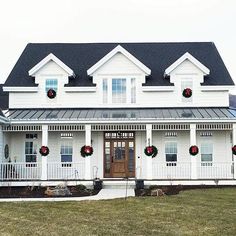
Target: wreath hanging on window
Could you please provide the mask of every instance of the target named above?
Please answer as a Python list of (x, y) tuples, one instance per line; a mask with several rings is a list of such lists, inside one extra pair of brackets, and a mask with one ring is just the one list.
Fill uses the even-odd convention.
[(158, 148), (157, 150), (156, 146), (152, 145), (153, 146), (149, 146), (145, 147), (144, 151), (145, 155), (150, 156), (152, 156), (152, 158), (156, 157), (156, 156), (158, 153)]
[(236, 155), (236, 146), (235, 144), (232, 148), (232, 151), (233, 155)]
[(193, 156), (197, 155), (199, 151), (199, 150), (198, 146), (194, 145), (189, 148), (189, 153)]
[(190, 88), (185, 88), (182, 93), (182, 95), (186, 98), (190, 98), (192, 95), (192, 89)]
[(80, 152), (82, 157), (91, 156), (93, 153), (93, 147), (88, 145), (85, 145), (81, 147), (81, 151)]
[(49, 148), (46, 146), (41, 146), (40, 150), (39, 148), (39, 153), (43, 156), (47, 156), (49, 153)]
[(53, 89), (49, 89), (47, 92), (47, 94), (48, 98), (52, 99), (56, 97), (56, 91)]

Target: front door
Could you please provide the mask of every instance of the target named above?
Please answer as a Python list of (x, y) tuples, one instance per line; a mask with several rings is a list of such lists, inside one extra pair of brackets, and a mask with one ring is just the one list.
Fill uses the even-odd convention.
[(104, 176), (107, 177), (121, 178), (122, 177), (134, 177), (135, 175), (135, 157), (134, 146), (135, 148), (134, 141), (134, 133), (132, 132), (109, 132), (111, 133), (106, 132), (105, 134), (104, 141), (104, 151), (105, 149), (104, 156)]

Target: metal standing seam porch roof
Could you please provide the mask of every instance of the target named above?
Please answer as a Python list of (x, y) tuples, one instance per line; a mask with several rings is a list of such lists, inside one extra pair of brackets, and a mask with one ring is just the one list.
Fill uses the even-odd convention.
[(101, 121), (118, 121), (122, 120), (126, 121), (135, 120), (133, 121), (142, 120), (167, 120), (171, 119), (176, 120), (197, 120), (201, 119), (208, 120), (217, 119), (221, 120), (230, 119), (236, 119), (236, 110), (228, 108), (224, 108), (219, 108), (131, 108), (121, 109), (123, 108), (109, 109), (95, 109), (73, 108), (65, 109), (67, 108), (53, 109), (11, 109), (6, 112), (5, 115), (10, 121), (57, 121)]

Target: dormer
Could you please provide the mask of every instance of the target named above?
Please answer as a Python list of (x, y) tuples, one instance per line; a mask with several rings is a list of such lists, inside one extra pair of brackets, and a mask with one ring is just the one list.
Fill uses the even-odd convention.
[(189, 53), (187, 52), (183, 55), (172, 64), (165, 70), (164, 77), (169, 77), (170, 75), (170, 81), (171, 83), (175, 83), (175, 81), (174, 77), (179, 75), (182, 76), (197, 76), (202, 79), (198, 82), (203, 83), (204, 81), (204, 76), (208, 75), (210, 74), (210, 70), (204, 65)]

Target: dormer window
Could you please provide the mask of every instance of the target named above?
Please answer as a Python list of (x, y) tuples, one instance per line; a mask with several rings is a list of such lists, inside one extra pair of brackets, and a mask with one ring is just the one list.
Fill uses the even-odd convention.
[(127, 104), (136, 103), (136, 79), (134, 78), (104, 78), (103, 81), (102, 85), (103, 97), (103, 103), (114, 104)]
[(58, 80), (56, 79), (47, 79), (45, 82), (45, 88), (46, 94), (50, 88), (51, 89), (52, 89), (56, 91), (57, 93), (58, 87)]

